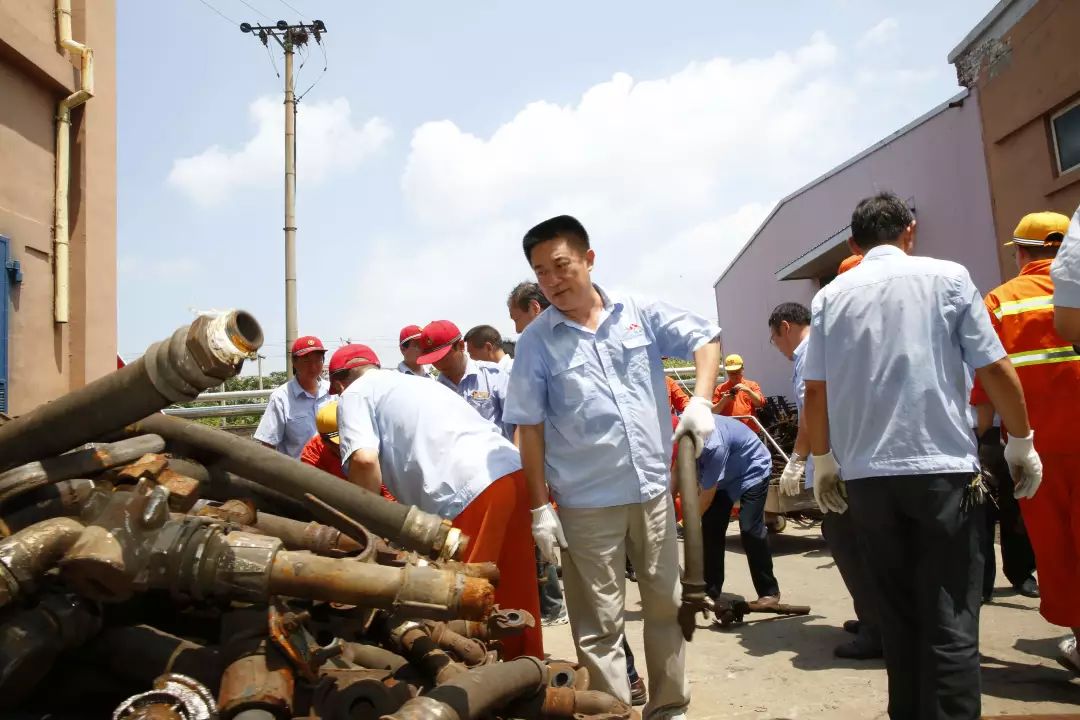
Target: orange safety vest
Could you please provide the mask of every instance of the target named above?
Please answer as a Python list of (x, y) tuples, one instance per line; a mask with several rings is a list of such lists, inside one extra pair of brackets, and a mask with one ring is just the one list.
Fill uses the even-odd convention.
[[(1038, 260), (1026, 264), (1019, 275), (990, 292), (985, 299), (992, 323), (1019, 377), (1024, 392), (1030, 423), (1035, 432), (1036, 447), (1043, 452), (1077, 453), (1077, 437), (1074, 425), (1080, 405), (1080, 357), (1071, 345), (1058, 335), (1054, 328), (1053, 283), (1049, 274), (1052, 260)], [(976, 378), (971, 402), (975, 405), (991, 402)]]

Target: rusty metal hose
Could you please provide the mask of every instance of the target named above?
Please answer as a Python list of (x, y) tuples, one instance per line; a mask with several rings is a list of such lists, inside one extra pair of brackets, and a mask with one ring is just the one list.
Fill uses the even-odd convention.
[(39, 522), (0, 541), (0, 608), (33, 591), (38, 578), (54, 566), (79, 538), (84, 530), (83, 524), (71, 518), (60, 517)]
[(699, 486), (695, 449), (692, 438), (684, 437), (679, 442), (677, 450), (677, 483), (682, 505), (684, 536), (684, 564), (682, 582), (682, 601), (678, 613), (678, 621), (686, 640), (691, 641), (696, 625), (697, 613), (706, 612), (711, 606), (705, 591), (702, 524), (698, 498)]
[(393, 502), (350, 483), (264, 446), (208, 426), (157, 413), (129, 426), (131, 432), (157, 434), (191, 452), (208, 456), (200, 459), (208, 462), (215, 461), (218, 467), (267, 486), (302, 501), (310, 494), (327, 505), (361, 523), (376, 534), (411, 549), (449, 559), (460, 553), (467, 540), (449, 521), (414, 507)]
[(56, 455), (115, 430), (177, 402), (193, 400), (200, 392), (216, 386), (239, 373), (243, 360), (262, 346), (263, 332), (254, 317), (244, 311), (235, 310), (213, 316), (201, 316), (188, 326), (180, 328), (167, 340), (151, 345), (142, 357), (128, 365), (0, 426), (0, 470), (32, 460)]
[(547, 685), (548, 669), (539, 659), (523, 657), (511, 661), (483, 666), (460, 674), (435, 688), (425, 695), (408, 700), (396, 713), (383, 716), (382, 720), (478, 720), (520, 698), (542, 693)]
[(20, 507), (9, 512), (5, 511), (0, 517), (0, 532), (4, 537), (44, 520), (61, 516), (78, 516), (86, 503), (97, 486), (93, 480), (85, 479), (72, 479), (59, 482), (39, 489), (28, 495), (25, 505), (20, 499)]
[(636, 716), (631, 706), (602, 691), (577, 690), (570, 687), (547, 687), (544, 692), (525, 700), (514, 703), (506, 715), (523, 720), (587, 720), (592, 717), (601, 720), (630, 720)]

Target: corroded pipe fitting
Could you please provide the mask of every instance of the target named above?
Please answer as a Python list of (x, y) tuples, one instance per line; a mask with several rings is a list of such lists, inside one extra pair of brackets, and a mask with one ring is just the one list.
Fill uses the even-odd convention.
[(0, 541), (0, 607), (4, 607), (18, 598), (34, 591), (37, 579), (56, 564), (76, 542), (84, 531), (84, 524), (70, 518), (60, 517), (43, 521), (22, 530)]

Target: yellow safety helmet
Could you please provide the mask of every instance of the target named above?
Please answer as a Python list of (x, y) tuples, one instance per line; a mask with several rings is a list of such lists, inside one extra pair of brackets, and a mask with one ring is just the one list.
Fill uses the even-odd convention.
[(319, 408), (316, 415), (316, 425), (318, 433), (322, 436), (325, 441), (333, 442), (335, 444), (340, 444), (340, 440), (338, 434), (338, 428), (337, 415), (338, 401), (332, 401)]

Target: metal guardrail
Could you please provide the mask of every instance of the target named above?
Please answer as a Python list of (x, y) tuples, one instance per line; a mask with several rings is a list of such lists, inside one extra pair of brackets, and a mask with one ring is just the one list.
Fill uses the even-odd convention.
[(245, 416), (262, 415), (268, 407), (268, 403), (252, 403), (248, 404), (218, 405), (207, 406), (170, 408), (164, 409), (165, 414), (187, 419), (214, 418), (221, 418)]

